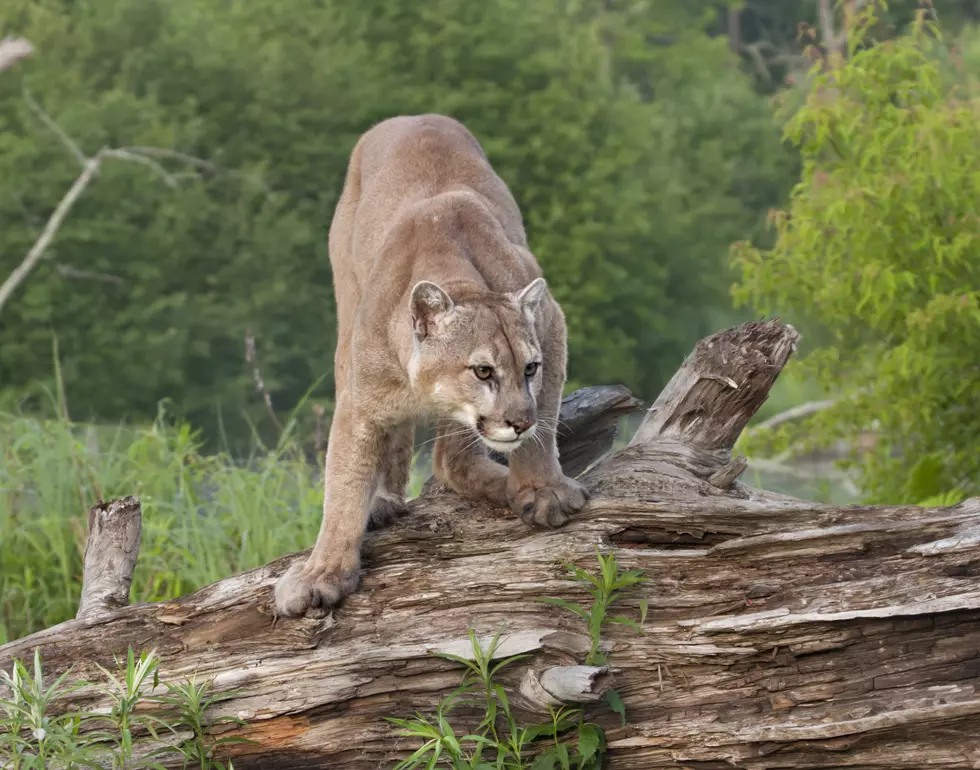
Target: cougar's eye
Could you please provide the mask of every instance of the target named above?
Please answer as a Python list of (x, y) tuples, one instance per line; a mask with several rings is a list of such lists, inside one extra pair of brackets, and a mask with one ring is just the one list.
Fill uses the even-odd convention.
[(540, 365), (538, 362), (533, 362), (526, 365), (524, 372), (526, 377), (530, 378), (534, 376), (537, 372)]
[(493, 367), (486, 365), (480, 365), (472, 367), (474, 373), (479, 380), (487, 380), (491, 378), (493, 374)]

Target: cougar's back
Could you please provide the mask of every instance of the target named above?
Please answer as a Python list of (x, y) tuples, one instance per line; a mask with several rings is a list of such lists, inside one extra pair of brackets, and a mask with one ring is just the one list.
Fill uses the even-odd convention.
[[(514, 246), (526, 248), (526, 239), (519, 210), (508, 188), (493, 170), (476, 138), (458, 121), (441, 115), (397, 116), (378, 124), (364, 134), (353, 151), (344, 189), (331, 230), (331, 257), (336, 279), (348, 275), (363, 286), (383, 252), (382, 245), (410, 221), (418, 221), (421, 214), (428, 214), (427, 222), (439, 224), (439, 212), (444, 210), (448, 219), (464, 220), (461, 229), (486, 231), (489, 223), (481, 221), (481, 209), (489, 213), (503, 238)], [(451, 239), (459, 235), (460, 223), (444, 220), (438, 235)]]

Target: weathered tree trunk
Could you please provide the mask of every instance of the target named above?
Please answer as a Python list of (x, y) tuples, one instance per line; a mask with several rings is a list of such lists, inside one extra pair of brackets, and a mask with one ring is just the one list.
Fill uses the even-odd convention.
[[(297, 554), (164, 603), (128, 607), (91, 621), (73, 620), (0, 648), (0, 667), (40, 646), (52, 671), (76, 663), (82, 675), (129, 647), (158, 650), (167, 680), (196, 672), (216, 675), (216, 687), (247, 691), (217, 708), (250, 722), (240, 733), (256, 743), (231, 747), (236, 768), (376, 768), (405, 751), (383, 718), (428, 710), (459, 681), (460, 668), (428, 654), (437, 650), (467, 654), (469, 627), (485, 638), (502, 629), (507, 637), (499, 655), (529, 652), (506, 680), (522, 710), (535, 711), (562, 700), (587, 701), (611, 683), (626, 700), (627, 727), (602, 704), (588, 706), (589, 717), (607, 727), (610, 768), (980, 768), (980, 499), (945, 508), (822, 506), (748, 488), (736, 479), (743, 464), (729, 451), (796, 346), (792, 327), (764, 321), (727, 330), (701, 342), (649, 412), (630, 446), (605, 458), (584, 475), (594, 498), (572, 522), (557, 531), (532, 530), (509, 512), (469, 503), (432, 486), (395, 527), (368, 535), (362, 587), (326, 619), (273, 620), (271, 587)], [(643, 635), (618, 625), (603, 633), (610, 667), (606, 672), (581, 667), (588, 640), (583, 622), (568, 612), (536, 601), (547, 596), (581, 602), (584, 595), (557, 563), (564, 559), (593, 570), (596, 546), (650, 578), (640, 593), (650, 604)], [(620, 392), (611, 402), (630, 409), (629, 397)], [(637, 600), (622, 613), (637, 617)]]

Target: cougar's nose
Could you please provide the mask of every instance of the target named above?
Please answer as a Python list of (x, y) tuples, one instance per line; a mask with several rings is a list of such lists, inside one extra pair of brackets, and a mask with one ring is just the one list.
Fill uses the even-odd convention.
[(527, 431), (534, 425), (534, 421), (526, 417), (524, 418), (520, 418), (516, 420), (505, 420), (506, 424), (514, 430), (517, 435), (519, 435)]

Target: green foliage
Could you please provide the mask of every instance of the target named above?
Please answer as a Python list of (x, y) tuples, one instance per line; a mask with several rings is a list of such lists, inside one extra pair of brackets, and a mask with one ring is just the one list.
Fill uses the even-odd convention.
[[(130, 770), (147, 767), (162, 770), (162, 765), (144, 757), (159, 755), (171, 761), (179, 757), (185, 769), (192, 765), (200, 770), (234, 770), (230, 760), (227, 765), (212, 757), (218, 747), (246, 739), (232, 736), (210, 737), (216, 726), (230, 722), (244, 726), (243, 721), (230, 718), (209, 719), (206, 712), (215, 702), (234, 693), (213, 694), (210, 680), (199, 683), (195, 678), (181, 684), (166, 683), (168, 696), (156, 696), (145, 693), (159, 688), (159, 660), (154, 653), (128, 651), (125, 662), (118, 661), (115, 673), (97, 665), (105, 678), (104, 682), (70, 681), (71, 667), (53, 682), (46, 682), (39, 648), (35, 649), (32, 670), (16, 659), (10, 672), (0, 670), (0, 684), (10, 693), (0, 701), (0, 764), (10, 770), (41, 770), (53, 766), (69, 770), (85, 767)], [(112, 704), (107, 715), (54, 707), (55, 702), (85, 687), (99, 689)], [(191, 729), (192, 738), (174, 747), (161, 738), (157, 729), (176, 735), (179, 729)], [(161, 707), (162, 718), (145, 712), (147, 708)]]
[[(642, 634), (642, 624), (645, 620), (647, 611), (647, 599), (640, 599), (640, 623), (624, 616), (608, 616), (608, 609), (626, 594), (628, 589), (645, 582), (642, 571), (635, 570), (621, 571), (614, 553), (603, 556), (596, 547), (596, 554), (600, 566), (599, 574), (595, 575), (572, 564), (563, 565), (593, 598), (592, 604), (587, 608), (579, 604), (552, 597), (542, 598), (540, 601), (558, 606), (575, 614), (586, 622), (590, 639), (590, 649), (586, 657), (586, 665), (604, 665), (607, 661), (606, 655), (600, 649), (602, 628), (609, 624), (625, 625)], [(610, 689), (607, 693), (607, 700), (610, 706), (621, 718), (624, 726), (626, 722), (625, 706), (616, 690)]]
[[(742, 281), (734, 290), (737, 300), (783, 316), (797, 311), (814, 318), (832, 334), (833, 342), (807, 356), (799, 373), (839, 398), (835, 406), (782, 433), (781, 447), (791, 446), (804, 431), (812, 437), (802, 445), (843, 439), (856, 448), (848, 464), (860, 470), (861, 484), (872, 501), (919, 502), (947, 491), (963, 496), (980, 493), (980, 455), (975, 451), (980, 405), (980, 179), (975, 170), (980, 162), (980, 100), (959, 89), (945, 88), (937, 52), (943, 44), (934, 25), (922, 23), (902, 37), (876, 45), (867, 35), (875, 19), (870, 9), (858, 16), (848, 36), (848, 58), (839, 69), (813, 73), (813, 90), (786, 126), (786, 136), (802, 149), (804, 177), (794, 189), (788, 210), (774, 216), (778, 242), (768, 251), (741, 244), (734, 250)], [(875, 432), (874, 447), (859, 454), (855, 442), (866, 430)]]
[(106, 681), (99, 688), (112, 705), (107, 720), (112, 728), (95, 734), (94, 741), (104, 741), (112, 747), (111, 770), (124, 770), (136, 767), (147, 767), (162, 770), (160, 765), (150, 762), (135, 760), (134, 753), (136, 746), (134, 732), (141, 729), (149, 733), (156, 742), (160, 741), (156, 728), (168, 728), (166, 722), (150, 714), (137, 713), (137, 707), (144, 698), (143, 690), (148, 681), (157, 686), (158, 661), (152, 653), (142, 652), (138, 659), (129, 647), (124, 667), (116, 657), (117, 673), (113, 673), (97, 664)]
[(68, 770), (80, 767), (99, 767), (86, 755), (84, 742), (79, 733), (80, 718), (77, 714), (65, 713), (55, 716), (49, 714), (52, 702), (58, 697), (80, 688), (81, 684), (65, 685), (68, 671), (51, 683), (46, 682), (40, 656), (40, 648), (35, 648), (33, 669), (29, 670), (21, 661), (16, 661), (11, 671), (0, 671), (0, 682), (10, 693), (5, 699), (0, 699), (0, 757), (4, 767), (13, 770), (44, 770), (50, 762), (58, 762)]
[(626, 625), (642, 633), (641, 625), (645, 619), (647, 606), (645, 601), (641, 601), (641, 618), (639, 624), (623, 616), (609, 616), (608, 611), (612, 604), (619, 600), (627, 593), (626, 589), (645, 582), (642, 571), (636, 570), (620, 571), (614, 552), (604, 556), (595, 548), (600, 567), (599, 574), (595, 575), (572, 564), (563, 564), (564, 568), (570, 572), (574, 578), (594, 599), (588, 608), (557, 598), (542, 598), (540, 601), (558, 606), (572, 612), (584, 620), (587, 624), (591, 644), (586, 659), (586, 665), (603, 665), (606, 661), (605, 654), (600, 651), (601, 631), (606, 624)]
[[(205, 716), (217, 702), (242, 694), (238, 691), (213, 692), (213, 679), (198, 680), (195, 675), (182, 683), (165, 683), (167, 694), (155, 697), (155, 701), (170, 707), (174, 715), (173, 726), (190, 730), (191, 736), (176, 747), (183, 757), (183, 768), (196, 767), (200, 770), (233, 770), (231, 763), (224, 764), (215, 758), (215, 754), (221, 747), (233, 744), (252, 742), (243, 737), (232, 735), (211, 736), (211, 731), (221, 726), (231, 724), (245, 727), (247, 723), (243, 720), (229, 715), (208, 720)], [(163, 754), (173, 750), (160, 748), (157, 752)]]
[[(47, 350), (57, 334), (74, 418), (88, 420), (151, 419), (163, 398), (216, 444), (223, 421), (234, 450), (251, 437), (237, 411), (259, 423), (262, 409), (242, 360), (247, 328), (256, 334), (262, 371), (277, 408), (289, 410), (322, 375), (317, 397), (330, 394), (335, 320), (325, 236), (356, 136), (379, 120), (397, 113), (444, 112), (463, 120), (475, 133), (522, 205), (532, 245), (568, 317), (572, 385), (619, 380), (645, 393), (655, 390), (728, 302), (724, 292), (724, 252), (731, 239), (752, 234), (789, 179), (768, 105), (754, 93), (721, 40), (706, 36), (702, 11), (679, 2), (574, 3), (569, 0), (458, 2), (262, 0), (246, 4), (169, 0), (108, 0), (98, 3), (8, 0), (2, 13), (5, 32), (24, 34), (41, 53), (0, 77), (0, 276), (17, 264), (80, 169), (77, 160), (31, 107), (28, 92), (88, 156), (103, 146), (151, 146), (205, 159), (208, 165), (157, 157), (178, 183), (175, 189), (145, 164), (108, 161), (67, 220), (42, 263), (4, 309), (0, 331), (0, 386), (19, 399), (53, 377)], [(672, 46), (660, 47), (647, 40), (658, 31), (680, 32)]]
[[(501, 643), (501, 633), (496, 633), (485, 650), (472, 629), (469, 633), (472, 659), (442, 652), (432, 654), (461, 665), (466, 670), (459, 686), (439, 702), (435, 716), (431, 719), (420, 713), (411, 719), (387, 719), (400, 728), (396, 735), (420, 740), (423, 744), (410, 755), (396, 764), (394, 770), (413, 770), (420, 767), (433, 768), (441, 761), (458, 770), (600, 770), (606, 747), (605, 731), (599, 724), (585, 721), (583, 709), (562, 707), (551, 710), (551, 721), (521, 728), (512, 712), (506, 691), (496, 678), (499, 672), (528, 655), (515, 655), (493, 663)], [(621, 597), (625, 588), (644, 582), (639, 571), (622, 572), (614, 554), (603, 556), (597, 552), (600, 568), (598, 577), (571, 564), (569, 569), (594, 597), (591, 609), (552, 598), (541, 600), (570, 610), (588, 623), (592, 647), (586, 659), (586, 665), (599, 665), (606, 661), (599, 649), (601, 628), (606, 624), (606, 610)], [(474, 707), (482, 716), (473, 732), (459, 736), (449, 720), (450, 713), (460, 705)], [(608, 702), (626, 725), (625, 706), (617, 691), (609, 689)], [(643, 633), (639, 624), (625, 617), (611, 617), (607, 622), (630, 626)], [(646, 601), (641, 601), (640, 625), (646, 619)]]

